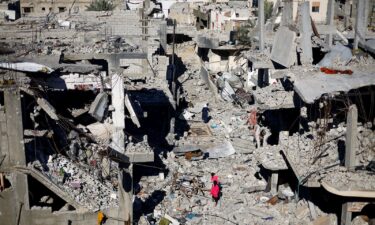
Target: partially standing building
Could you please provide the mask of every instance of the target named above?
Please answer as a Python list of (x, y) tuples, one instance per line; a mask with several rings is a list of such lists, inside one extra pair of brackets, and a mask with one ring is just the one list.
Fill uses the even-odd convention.
[[(68, 11), (72, 13), (78, 13), (86, 10), (89, 5), (94, 1), (90, 0), (54, 0), (50, 1), (46, 0), (20, 0), (20, 10), (21, 16), (25, 16), (29, 14), (47, 14), (51, 12), (54, 13), (59, 13), (63, 12)], [(112, 3), (116, 6), (116, 0)]]

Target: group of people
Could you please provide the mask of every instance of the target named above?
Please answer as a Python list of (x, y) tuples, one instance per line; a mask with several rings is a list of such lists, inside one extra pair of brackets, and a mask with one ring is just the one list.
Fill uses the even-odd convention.
[(215, 173), (211, 173), (211, 181), (212, 182), (211, 193), (210, 191), (213, 201), (215, 202), (215, 206), (217, 206), (217, 204), (221, 196), (221, 186), (219, 181), (218, 176), (215, 175)]

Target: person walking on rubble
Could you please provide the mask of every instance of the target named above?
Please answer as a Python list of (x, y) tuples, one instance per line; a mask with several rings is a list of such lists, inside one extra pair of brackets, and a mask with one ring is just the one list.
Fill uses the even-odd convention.
[(215, 203), (215, 206), (217, 206), (217, 204), (220, 198), (220, 189), (219, 185), (217, 181), (214, 181), (212, 186), (211, 188), (211, 192), (210, 192)]
[(249, 128), (253, 133), (256, 143), (256, 147), (259, 148), (261, 147), (261, 128), (259, 124), (258, 123), (258, 117), (257, 113), (258, 109), (257, 108), (253, 108), (253, 109), (247, 111), (249, 112), (248, 117), (247, 123), (249, 126)]
[(211, 118), (209, 115), (209, 111), (210, 111), (208, 107), (208, 103), (207, 103), (203, 106), (202, 111), (202, 119), (204, 123), (208, 123)]

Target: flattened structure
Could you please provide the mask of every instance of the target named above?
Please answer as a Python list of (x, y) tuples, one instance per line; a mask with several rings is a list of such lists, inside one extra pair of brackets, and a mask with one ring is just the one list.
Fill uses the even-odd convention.
[(329, 75), (322, 73), (318, 73), (309, 75), (302, 78), (297, 77), (297, 78), (294, 84), (294, 89), (305, 103), (309, 103), (310, 104), (321, 97), (324, 94), (338, 92), (347, 92), (353, 89), (357, 89), (362, 87), (367, 86), (375, 85), (375, 75), (372, 71), (371, 73), (353, 71), (353, 75), (345, 75), (341, 74), (333, 75)]

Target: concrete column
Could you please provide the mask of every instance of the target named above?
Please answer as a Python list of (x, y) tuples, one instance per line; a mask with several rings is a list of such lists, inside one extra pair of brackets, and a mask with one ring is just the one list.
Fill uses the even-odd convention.
[(22, 118), (21, 99), (19, 89), (12, 88), (4, 90), (4, 101), (6, 121), (6, 127), (7, 131), (6, 132), (8, 139), (8, 156), (11, 163), (12, 161), (12, 165), (17, 165), (22, 166), (26, 165), (26, 160), (23, 139), (23, 127)]
[(346, 1), (344, 5), (344, 12), (345, 16), (344, 25), (346, 29), (349, 26), (351, 18), (351, 10), (352, 4), (348, 1)]
[(276, 172), (272, 172), (271, 179), (271, 189), (270, 191), (272, 195), (276, 195), (278, 191), (277, 189), (278, 185), (278, 173)]
[(265, 21), (264, 3), (264, 0), (259, 0), (258, 3), (258, 11), (259, 29), (259, 48), (262, 53), (264, 50), (264, 39)]
[(358, 111), (356, 105), (352, 105), (349, 107), (349, 111), (347, 117), (347, 125), (346, 136), (345, 157), (345, 167), (350, 170), (354, 169), (355, 163), (355, 155), (358, 144), (357, 135), (358, 132), (357, 129)]
[(145, 15), (145, 5), (146, 3), (144, 2), (143, 8), (140, 8), (138, 13), (141, 21), (142, 31), (142, 40), (141, 47), (143, 52), (147, 54), (147, 60), (143, 60), (142, 61), (142, 73), (146, 75), (147, 71), (148, 73), (147, 67), (148, 69), (148, 63), (147, 61), (148, 59), (150, 63), (152, 60), (152, 56), (149, 56), (148, 53), (148, 28), (147, 30), (148, 23), (147, 18)]
[[(124, 220), (125, 221), (129, 221), (129, 224), (132, 224), (133, 218), (133, 198), (132, 194), (133, 190), (133, 182), (132, 178), (133, 174), (133, 165), (131, 164), (120, 164), (120, 168), (119, 179), (121, 185), (120, 186), (118, 194), (119, 196), (119, 203), (118, 218), (120, 218)], [(119, 221), (118, 225), (123, 225), (124, 223), (125, 222)]]
[(289, 26), (293, 24), (293, 1), (291, 0), (285, 0), (284, 2), (283, 0), (284, 5), (282, 15), (281, 26)]
[[(112, 114), (112, 118), (114, 127), (114, 131), (112, 137), (112, 141), (111, 145), (113, 149), (123, 154), (125, 153), (125, 136), (124, 132), (125, 126), (125, 97), (124, 82), (122, 77), (118, 74), (114, 73), (111, 78), (112, 90), (112, 103), (114, 110)], [(132, 222), (133, 209), (132, 204), (132, 173), (127, 169), (132, 166), (130, 165), (119, 164), (120, 171), (118, 175), (119, 185), (118, 193), (119, 199), (119, 205), (118, 216), (121, 220)], [(124, 224), (124, 222), (119, 222), (119, 224)]]
[(125, 98), (124, 85), (123, 78), (119, 75), (117, 73), (113, 73), (111, 78), (112, 88), (112, 104), (114, 108), (114, 110), (112, 114), (112, 118), (114, 127), (114, 131), (112, 137), (112, 148), (116, 149), (118, 152), (123, 153), (125, 152), (125, 137), (124, 133), (125, 125)]
[[(7, 158), (9, 158), (9, 165), (26, 166), (26, 159), (24, 147), (23, 136), (22, 108), (21, 105), (21, 96), (18, 88), (10, 88), (5, 90), (4, 91), (4, 101), (6, 120), (6, 133), (8, 141), (8, 153)], [(22, 205), (22, 208), (29, 209), (28, 187), (27, 176), (23, 174), (14, 173), (14, 184), (12, 184), (15, 189), (15, 205)]]
[(367, 22), (366, 6), (370, 5), (369, 4), (369, 0), (358, 0), (357, 3), (357, 11), (355, 27), (355, 37), (353, 46), (354, 50), (357, 50), (358, 49), (358, 45), (360, 41), (364, 41), (363, 38), (365, 38), (366, 32), (366, 20)]
[[(330, 25), (334, 25), (334, 13), (335, 1), (333, 0), (329, 0), (328, 4), (327, 17), (327, 24)], [(329, 47), (332, 47), (333, 41), (333, 35), (328, 33), (326, 41)]]
[(301, 3), (299, 8), (300, 30), (301, 31), (300, 46), (302, 48), (301, 61), (302, 65), (307, 65), (312, 64), (313, 59), (312, 54), (312, 42), (311, 44), (312, 31), (310, 13), (310, 2), (306, 1), (308, 2), (303, 2)]
[(350, 225), (351, 223), (352, 216), (352, 212), (349, 212), (348, 210), (349, 206), (349, 202), (344, 203), (342, 205), (341, 220), (340, 224), (343, 225)]

